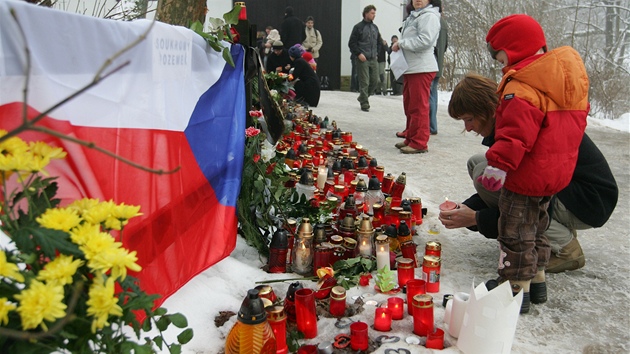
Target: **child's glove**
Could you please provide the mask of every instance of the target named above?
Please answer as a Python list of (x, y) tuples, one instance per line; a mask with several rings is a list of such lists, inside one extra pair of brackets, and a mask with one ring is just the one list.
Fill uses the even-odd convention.
[(491, 166), (487, 166), (484, 170), (483, 176), (478, 177), (477, 182), (481, 183), (486, 190), (491, 191), (496, 191), (500, 190), (503, 185), (505, 181), (506, 176), (506, 172), (500, 169)]

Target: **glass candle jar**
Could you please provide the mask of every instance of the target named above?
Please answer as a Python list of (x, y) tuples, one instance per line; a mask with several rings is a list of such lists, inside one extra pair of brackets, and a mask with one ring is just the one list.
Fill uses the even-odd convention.
[(415, 276), (414, 263), (412, 259), (403, 257), (397, 259), (397, 268), (398, 284), (401, 289), (405, 287), (408, 281), (414, 279)]
[(276, 354), (284, 354), (288, 353), (288, 348), (286, 340), (286, 327), (287, 317), (283, 306), (274, 306), (266, 308), (269, 323), (273, 331), (274, 335), (276, 339)]
[(394, 183), (389, 194), (393, 197), (402, 198), (402, 195), (404, 191), (406, 184), (406, 174), (407, 173), (403, 172), (398, 177)]
[(314, 255), (313, 268), (313, 274), (316, 275), (317, 269), (324, 267), (331, 267), (331, 259), (333, 252), (333, 248), (325, 246), (323, 243), (315, 247)]
[(423, 265), (422, 269), (423, 273), (423, 278), (426, 282), (426, 291), (430, 293), (434, 293), (439, 292), (440, 280), (440, 275), (441, 259), (437, 257), (429, 255), (430, 256), (424, 256), (423, 261)]
[(390, 255), (389, 244), (387, 235), (378, 235), (376, 238), (376, 253), (377, 269), (380, 270), (384, 268), (390, 271)]
[(374, 329), (378, 331), (386, 332), (391, 330), (392, 317), (390, 309), (385, 307), (380, 307), (375, 309)]
[(409, 315), (413, 315), (414, 307), (409, 305), (413, 303), (413, 299), (415, 295), (426, 294), (426, 282), (421, 279), (411, 279), (406, 283), (407, 291), (407, 301), (408, 307), (407, 307)]
[(304, 338), (308, 339), (315, 338), (318, 332), (315, 299), (314, 292), (312, 289), (304, 288), (296, 291), (295, 296), (296, 324), (297, 323), (298, 330), (304, 334)]
[(431, 295), (425, 294), (420, 294), (413, 297), (412, 307), (414, 307), (413, 314), (413, 333), (420, 336), (426, 336), (434, 330), (434, 322), (433, 299)]
[(254, 354), (264, 354), (276, 352), (276, 340), (272, 329), (267, 319), (267, 314), (264, 308), (263, 302), (258, 295), (258, 290), (254, 289), (250, 289), (246, 298), (244, 299), (238, 314), (237, 321), (228, 334), (226, 339), (225, 350), (225, 354), (239, 354), (243, 353)]
[(329, 311), (332, 316), (337, 317), (343, 317), (345, 313), (346, 305), (346, 291), (344, 287), (340, 286), (336, 286), (332, 288), (330, 299)]
[(374, 232), (357, 232), (357, 240), (358, 254), (363, 257), (367, 257), (372, 256), (373, 252), (372, 237), (373, 239)]
[(399, 320), (403, 319), (404, 311), (404, 299), (399, 297), (389, 297), (387, 303), (387, 308), (391, 311), (391, 315), (393, 320)]
[(443, 330), (439, 328), (435, 328), (432, 332), (428, 333), (427, 338), (426, 344), (426, 348), (431, 349), (436, 349), (440, 350), (444, 349), (444, 332)]
[(313, 237), (311, 233), (311, 236), (305, 235), (295, 237), (295, 243), (293, 248), (292, 265), (292, 270), (296, 273), (302, 275), (306, 275), (311, 273), (313, 262), (314, 254), (313, 241)]

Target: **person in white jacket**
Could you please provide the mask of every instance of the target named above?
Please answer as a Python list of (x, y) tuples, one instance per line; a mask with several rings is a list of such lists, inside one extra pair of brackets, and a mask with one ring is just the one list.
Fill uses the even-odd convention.
[(414, 9), (405, 20), (402, 27), (401, 36), (398, 42), (392, 45), (392, 51), (402, 51), (409, 68), (403, 74), (403, 99), (404, 111), (407, 119), (405, 130), (395, 135), (406, 140), (395, 145), (402, 153), (411, 154), (428, 152), (428, 141), (430, 136), (429, 103), (431, 84), (438, 70), (438, 66), (434, 54), (434, 48), (437, 42), (440, 30), (440, 16), (438, 8), (432, 5), (432, 0), (411, 0), (410, 4)]
[(313, 58), (317, 63), (319, 56), (319, 51), (323, 44), (322, 35), (321, 37), (320, 31), (314, 28), (314, 19), (312, 16), (308, 16), (306, 20), (305, 33), (305, 39), (302, 44), (306, 51), (312, 53)]

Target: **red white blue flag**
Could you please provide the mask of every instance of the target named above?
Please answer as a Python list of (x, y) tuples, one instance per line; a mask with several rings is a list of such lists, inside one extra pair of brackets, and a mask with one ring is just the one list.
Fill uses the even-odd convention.
[[(124, 231), (124, 243), (127, 248), (137, 251), (142, 271), (136, 275), (145, 291), (162, 295), (161, 302), (196, 275), (227, 256), (235, 248), (237, 223), (236, 203), (240, 188), (245, 136), (245, 102), (242, 46), (232, 46), (231, 50), (236, 66), (232, 67), (199, 36), (185, 28), (156, 23), (146, 39), (114, 60), (103, 72), (107, 73), (128, 61), (128, 64), (82, 94), (50, 112), (37, 125), (89, 142), (148, 168), (167, 171), (180, 168), (176, 173), (160, 175), (140, 170), (95, 150), (43, 133), (29, 131), (19, 135), (27, 141), (42, 140), (64, 148), (68, 153), (67, 159), (54, 161), (46, 170), (53, 176), (59, 176), (59, 194), (63, 205), (84, 197), (141, 206), (142, 216), (132, 219)], [(140, 37), (150, 25), (150, 21), (125, 22), (100, 19), (48, 9), (16, 1), (0, 0), (0, 129), (11, 130), (21, 123), (24, 103), (30, 120), (90, 83), (105, 61)], [(26, 100), (23, 93), (28, 79)], [(25, 47), (31, 52), (28, 62)]]

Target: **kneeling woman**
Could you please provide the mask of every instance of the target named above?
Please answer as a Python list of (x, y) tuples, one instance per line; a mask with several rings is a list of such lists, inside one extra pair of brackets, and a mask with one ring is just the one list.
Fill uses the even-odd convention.
[(303, 50), (298, 44), (289, 49), (288, 53), (292, 62), (293, 69), (292, 74), (294, 78), (294, 90), (296, 94), (296, 100), (306, 102), (310, 106), (316, 107), (318, 104), (320, 96), (320, 84), (318, 76), (312, 68), (310, 64), (305, 61), (302, 57)]

